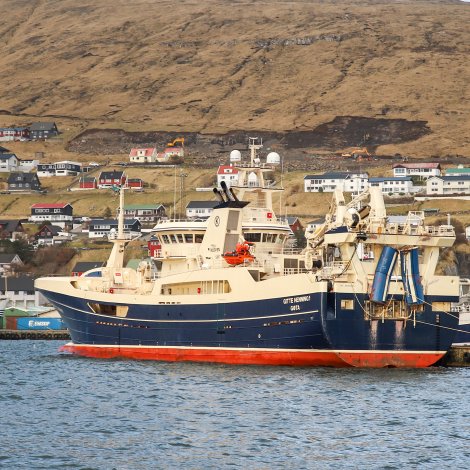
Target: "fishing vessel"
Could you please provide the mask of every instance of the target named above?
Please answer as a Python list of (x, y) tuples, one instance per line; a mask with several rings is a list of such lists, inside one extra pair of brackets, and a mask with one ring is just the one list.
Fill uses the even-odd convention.
[[(73, 339), (62, 350), (83, 356), (107, 358), (118, 357), (172, 361), (193, 361), (241, 364), (349, 367), (427, 367), (438, 361), (452, 344), (458, 325), (458, 316), (451, 311), (451, 303), (459, 300), (459, 277), (436, 274), (440, 249), (454, 244), (455, 234), (452, 225), (428, 226), (422, 212), (410, 212), (404, 224), (388, 222), (381, 188), (372, 186), (347, 203), (341, 191), (336, 190), (324, 224), (307, 237), (307, 247), (301, 251), (287, 246), (289, 227), (274, 214), (272, 202), (273, 184), (267, 182), (266, 173), (273, 170), (271, 163), (262, 163), (257, 153), (262, 145), (255, 139), (250, 139), (250, 162), (237, 162), (240, 173), (239, 185), (213, 190), (220, 202), (206, 222), (170, 221), (158, 223), (154, 231), (161, 245), (156, 255), (159, 267), (158, 276), (152, 276), (150, 263), (143, 261), (136, 270), (124, 267), (124, 250), (130, 240), (123, 230), (124, 187), (120, 192), (119, 229), (112, 237), (113, 246), (106, 267), (90, 270), (79, 277), (43, 278), (36, 280), (36, 288), (58, 309)], [(230, 262), (230, 252), (238, 261)], [(244, 257), (237, 257), (243, 247)]]

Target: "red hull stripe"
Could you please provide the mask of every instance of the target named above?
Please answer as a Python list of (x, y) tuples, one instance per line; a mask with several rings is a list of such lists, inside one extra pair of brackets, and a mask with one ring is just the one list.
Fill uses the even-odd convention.
[(431, 366), (444, 356), (445, 352), (431, 352), (409, 353), (398, 351), (388, 351), (386, 352), (369, 353), (353, 352), (337, 352), (337, 355), (346, 363), (354, 367), (375, 368), (393, 367), (402, 368), (423, 368)]
[(400, 352), (370, 352), (352, 352), (320, 350), (292, 350), (204, 348), (146, 347), (83, 345), (68, 343), (60, 348), (60, 352), (67, 352), (82, 356), (96, 358), (125, 358), (141, 360), (204, 362), (255, 365), (348, 367), (371, 367), (375, 368), (388, 367), (403, 367), (418, 368), (430, 366), (442, 357), (445, 353), (429, 352), (416, 353)]

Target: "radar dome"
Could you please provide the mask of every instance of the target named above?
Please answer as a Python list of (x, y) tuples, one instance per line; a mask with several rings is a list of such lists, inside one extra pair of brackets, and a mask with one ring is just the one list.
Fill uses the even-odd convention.
[(274, 152), (270, 152), (267, 156), (267, 163), (269, 164), (273, 164), (275, 165), (280, 164), (280, 157), (278, 153)]
[(241, 152), (238, 150), (232, 150), (230, 154), (230, 161), (233, 162), (237, 162), (241, 161)]

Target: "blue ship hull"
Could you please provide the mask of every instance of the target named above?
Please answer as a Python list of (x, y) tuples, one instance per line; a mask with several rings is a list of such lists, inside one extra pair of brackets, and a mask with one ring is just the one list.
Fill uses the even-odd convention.
[[(383, 367), (387, 366), (424, 367), (437, 362), (452, 344), (458, 323), (457, 318), (443, 312), (432, 312), (430, 302), (455, 301), (453, 297), (425, 298), (424, 310), (406, 320), (369, 319), (364, 311), (364, 302), (370, 297), (343, 293), (307, 293), (294, 301), (295, 308), (284, 297), (254, 301), (213, 304), (158, 304), (154, 305), (130, 304), (125, 317), (95, 313), (87, 300), (44, 290), (40, 290), (59, 311), (72, 337), (72, 342), (64, 349), (79, 354), (97, 357), (128, 357), (163, 360), (188, 360), (251, 364), (307, 365)], [(341, 309), (342, 301), (352, 301), (353, 309)], [(99, 302), (104, 305), (120, 305), (117, 303)]]

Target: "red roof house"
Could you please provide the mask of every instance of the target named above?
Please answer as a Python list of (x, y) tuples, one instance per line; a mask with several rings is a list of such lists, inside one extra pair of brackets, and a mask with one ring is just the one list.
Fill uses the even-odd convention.
[(217, 183), (219, 187), (224, 180), (227, 186), (234, 185), (238, 184), (239, 172), (237, 168), (231, 165), (220, 165), (217, 172)]
[(137, 163), (151, 163), (156, 161), (157, 149), (155, 148), (132, 148), (129, 155), (130, 158), (130, 162)]

